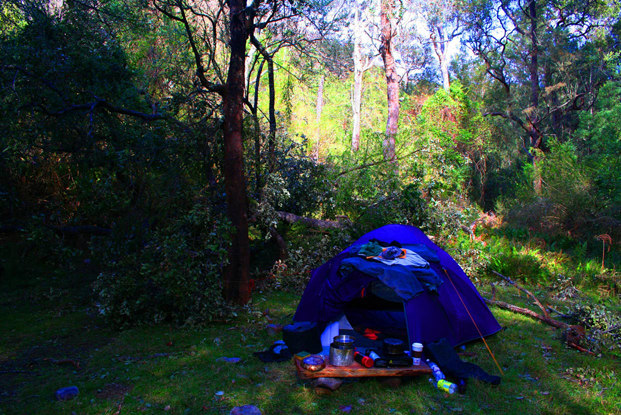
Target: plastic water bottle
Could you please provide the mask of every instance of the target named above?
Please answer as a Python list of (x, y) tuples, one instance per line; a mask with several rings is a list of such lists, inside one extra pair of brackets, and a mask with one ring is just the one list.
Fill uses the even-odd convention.
[(441, 380), (445, 379), (445, 375), (442, 372), (438, 365), (428, 359), (427, 358), (426, 362), (432, 371), (432, 373), (436, 381), (437, 382)]
[(438, 381), (436, 385), (437, 389), (450, 394), (454, 394), (458, 390), (458, 386), (455, 384), (448, 381), (444, 379)]
[(70, 387), (66, 387), (58, 389), (55, 393), (55, 398), (60, 401), (64, 401), (72, 399), (79, 395), (79, 391), (78, 387), (74, 386), (68, 386)]

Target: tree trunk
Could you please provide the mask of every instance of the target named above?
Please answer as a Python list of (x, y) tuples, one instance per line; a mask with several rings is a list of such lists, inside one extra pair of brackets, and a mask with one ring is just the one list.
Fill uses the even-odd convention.
[(364, 66), (361, 50), (362, 26), (360, 20), (360, 2), (356, 1), (353, 30), (354, 40), (353, 60), (354, 62), (354, 88), (352, 100), (353, 125), (351, 149), (356, 152), (359, 148), (361, 115), (361, 103), (362, 81)]
[[(273, 54), (269, 53), (267, 50), (255, 36), (251, 35), (251, 42), (255, 48), (259, 51), (267, 65), (268, 71), (269, 103), (269, 126), (268, 149), (268, 170), (270, 173), (274, 171), (276, 167), (275, 146), (276, 148), (276, 133), (277, 127), (275, 111), (275, 84), (274, 71)], [(257, 100), (255, 94), (255, 105), (257, 105)]]
[(47, 11), (50, 17), (56, 17), (60, 19), (62, 19), (62, 10), (64, 6), (64, 0), (50, 0), (47, 5)]
[(265, 60), (262, 60), (257, 71), (255, 83), (255, 88), (254, 101), (252, 109), (253, 119), (254, 117), (255, 135), (255, 192), (257, 195), (261, 191), (262, 185), (262, 171), (261, 148), (261, 139), (262, 135), (258, 115), (258, 98), (263, 67)]
[(450, 91), (450, 80), (449, 75), (447, 58), (446, 51), (446, 45), (447, 41), (445, 33), (439, 22), (435, 27), (431, 27), (430, 36), (432, 43), (434, 51), (439, 61), (443, 82), (443, 87), (446, 91)]
[(531, 146), (535, 148), (539, 148), (541, 144), (541, 136), (537, 128), (539, 122), (536, 109), (537, 110), (539, 103), (539, 78), (538, 55), (537, 20), (537, 5), (536, 0), (531, 0), (529, 3), (529, 8), (530, 30), (529, 35), (531, 43), (529, 69), (531, 87), (530, 110), (528, 117), (530, 124), (530, 134)]
[(226, 198), (228, 214), (233, 226), (232, 244), (228, 256), (229, 262), (224, 271), (224, 296), (226, 300), (246, 304), (250, 299), (249, 273), (250, 269), (246, 186), (243, 165), (243, 144), (242, 140), (245, 63), (245, 57), (247, 36), (245, 8), (247, 3), (243, 0), (229, 0), (230, 14), (230, 60), (225, 93), (223, 99), (224, 129), (224, 171)]
[(316, 144), (314, 150), (313, 158), (316, 160), (319, 160), (320, 134), (321, 136), (321, 115), (324, 103), (323, 99), (325, 76), (321, 75), (318, 88), (316, 107)]
[(395, 140), (398, 130), (399, 108), (399, 82), (393, 51), (392, 37), (393, 37), (391, 18), (393, 11), (393, 7), (389, 0), (382, 0), (380, 12), (381, 24), (381, 41), (380, 52), (384, 63), (387, 86), (388, 115), (385, 138), (383, 144), (384, 158), (389, 161), (396, 164)]
[(275, 153), (276, 141), (276, 130), (277, 128), (275, 110), (275, 94), (274, 63), (271, 55), (269, 55), (269, 59), (267, 60), (268, 66), (269, 97), (269, 121), (270, 125), (268, 143), (268, 159), (269, 161), (268, 170), (271, 174), (276, 168), (276, 157)]

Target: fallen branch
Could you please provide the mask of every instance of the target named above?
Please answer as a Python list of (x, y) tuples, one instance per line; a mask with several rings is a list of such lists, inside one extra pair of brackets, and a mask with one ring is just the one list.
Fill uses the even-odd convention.
[(552, 319), (543, 315), (537, 313), (529, 309), (524, 308), (520, 307), (500, 301), (496, 300), (492, 300), (484, 298), (484, 300), (486, 303), (495, 305), (501, 308), (505, 309), (525, 315), (539, 320), (554, 327), (563, 329), (567, 329), (571, 327), (569, 324)]
[(591, 355), (595, 355), (595, 353), (576, 344), (572, 342), (567, 342), (568, 345), (582, 352), (583, 352), (587, 353)]
[(500, 301), (483, 298), (486, 303), (498, 306), (498, 307), (522, 314), (534, 318), (554, 327), (564, 329), (563, 338), (565, 340), (566, 344), (580, 351), (594, 355), (594, 353), (576, 344), (584, 337), (585, 331), (583, 327), (578, 325), (570, 325), (539, 314), (529, 309), (520, 307)]
[(276, 241), (279, 251), (279, 259), (283, 261), (285, 261), (289, 256), (287, 244), (285, 240), (274, 228), (270, 227), (269, 232), (272, 237)]
[(320, 228), (343, 229), (345, 226), (345, 224), (341, 222), (315, 219), (299, 216), (291, 213), (278, 211), (277, 212), (279, 219), (286, 223), (291, 224), (300, 222), (308, 226), (315, 228)]
[(548, 304), (547, 309), (557, 314), (561, 317), (566, 318), (572, 318), (572, 317), (568, 315), (563, 313), (556, 309), (551, 306), (550, 307)]
[(521, 291), (525, 292), (525, 293), (531, 297), (542, 311), (547, 319), (551, 319), (549, 313), (537, 298), (529, 291), (524, 288), (521, 287), (515, 282), (508, 277), (505, 276), (495, 271), (492, 271), (493, 273), (502, 278), (509, 283)]

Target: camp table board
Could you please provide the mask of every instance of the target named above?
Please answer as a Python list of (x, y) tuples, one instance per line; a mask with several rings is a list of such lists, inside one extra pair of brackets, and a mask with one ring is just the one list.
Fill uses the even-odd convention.
[(332, 378), (363, 377), (394, 377), (415, 376), (432, 373), (430, 367), (423, 361), (418, 366), (380, 368), (367, 368), (355, 362), (348, 366), (333, 366), (326, 360), (326, 366), (323, 370), (317, 371), (310, 371), (303, 368), (300, 360), (294, 358), (297, 373), (301, 379)]

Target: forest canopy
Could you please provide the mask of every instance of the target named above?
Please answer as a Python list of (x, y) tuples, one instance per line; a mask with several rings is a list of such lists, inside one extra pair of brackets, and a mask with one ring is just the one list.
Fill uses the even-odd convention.
[(246, 304), (257, 281), (290, 267), (281, 283), (302, 286), (312, 257), (326, 257), (356, 235), (388, 223), (413, 224), (448, 245), (475, 238), (477, 226), (492, 225), (596, 254), (621, 238), (621, 6), (618, 0), (502, 0), (310, 1), (66, 0), (7, 0), (0, 7), (0, 232), (26, 255), (55, 269), (73, 270), (86, 264), (97, 271), (92, 285), (99, 312), (120, 326), (168, 321), (198, 325), (226, 314), (230, 303)]

